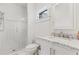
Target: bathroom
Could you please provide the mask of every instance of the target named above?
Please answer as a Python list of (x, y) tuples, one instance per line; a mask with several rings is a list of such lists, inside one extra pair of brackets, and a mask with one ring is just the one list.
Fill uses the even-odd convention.
[(79, 15), (78, 17), (79, 13), (79, 3), (0, 3), (0, 55), (78, 55), (79, 53), (79, 46), (78, 48), (79, 42), (78, 44), (79, 38)]

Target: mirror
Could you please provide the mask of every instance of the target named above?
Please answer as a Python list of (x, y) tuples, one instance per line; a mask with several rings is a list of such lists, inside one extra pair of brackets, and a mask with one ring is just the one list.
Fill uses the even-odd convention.
[(54, 29), (73, 29), (74, 27), (74, 20), (73, 16), (74, 12), (73, 14), (74, 8), (74, 7), (72, 3), (60, 3), (56, 5), (55, 4), (54, 13), (55, 13), (54, 16), (55, 20), (54, 18)]

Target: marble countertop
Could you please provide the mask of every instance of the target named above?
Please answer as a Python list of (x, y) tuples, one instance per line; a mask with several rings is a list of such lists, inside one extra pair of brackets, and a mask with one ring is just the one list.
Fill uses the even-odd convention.
[(52, 42), (55, 42), (60, 44), (68, 46), (79, 50), (79, 40), (75, 39), (71, 39), (59, 37), (55, 37), (51, 36), (53, 37), (49, 36), (43, 36), (41, 35), (36, 37), (39, 38)]

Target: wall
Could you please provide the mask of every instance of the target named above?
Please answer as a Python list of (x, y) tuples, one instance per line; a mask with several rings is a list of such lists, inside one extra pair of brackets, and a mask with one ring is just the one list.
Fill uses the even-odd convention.
[(27, 27), (26, 29), (27, 25), (26, 20), (26, 16), (25, 12), (26, 14), (26, 9), (23, 7), (18, 6), (20, 5), (12, 4), (8, 3), (7, 5), (7, 3), (3, 4), (4, 3), (0, 4), (0, 11), (4, 12), (4, 31), (0, 31), (0, 54), (6, 54), (12, 52), (13, 49), (17, 50), (22, 48), (25, 47), (26, 43), (27, 36), (26, 38), (27, 34), (26, 36)]
[(33, 3), (35, 4), (31, 3), (33, 4), (28, 4), (28, 8), (27, 6), (28, 10), (28, 43), (32, 43), (32, 42), (35, 38), (35, 36), (42, 35), (49, 35), (49, 21), (38, 23), (36, 23), (36, 19), (37, 13), (39, 10), (45, 6), (48, 6), (50, 4), (42, 3)]
[(76, 19), (76, 27), (77, 29), (76, 30), (78, 33), (79, 29), (79, 3), (75, 3), (76, 8), (75, 9), (76, 17), (75, 15)]
[[(50, 25), (49, 21), (50, 23), (50, 18), (44, 22), (35, 22), (35, 36), (38, 35), (49, 35), (50, 31)], [(34, 5), (35, 7), (36, 17), (38, 12), (38, 10), (39, 12), (41, 8), (42, 9), (46, 7), (46, 8), (50, 8), (49, 7), (50, 4), (46, 3), (39, 3)], [(38, 20), (36, 18), (34, 19)]]

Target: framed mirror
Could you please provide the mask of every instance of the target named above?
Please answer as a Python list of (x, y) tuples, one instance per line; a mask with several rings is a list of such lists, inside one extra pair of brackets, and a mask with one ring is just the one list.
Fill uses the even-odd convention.
[(74, 7), (72, 3), (58, 3), (60, 4), (56, 4), (54, 8), (54, 12), (53, 10), (54, 14), (54, 29), (74, 29)]

